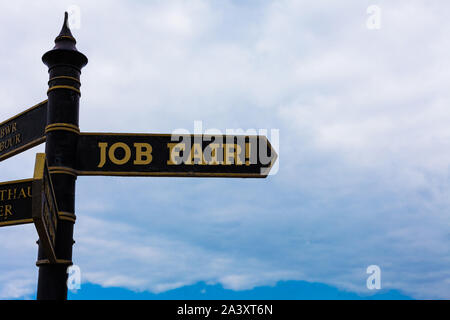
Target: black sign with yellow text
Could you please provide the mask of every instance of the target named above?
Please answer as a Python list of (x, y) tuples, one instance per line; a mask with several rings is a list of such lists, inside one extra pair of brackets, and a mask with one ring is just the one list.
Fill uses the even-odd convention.
[(47, 100), (40, 103), (13, 117), (1, 123), (0, 124), (0, 161), (4, 160), (19, 153), (37, 145), (45, 141), (45, 128), (47, 121)]
[(33, 222), (32, 215), (32, 179), (27, 179), (23, 180), (11, 181), (8, 182), (0, 183), (0, 226), (7, 226), (31, 223)]
[(78, 140), (76, 170), (77, 175), (147, 176), (213, 177), (263, 178), (267, 176), (277, 157), (276, 153), (265, 136), (244, 136), (218, 135), (214, 136), (200, 135), (138, 134), (88, 133), (82, 133)]

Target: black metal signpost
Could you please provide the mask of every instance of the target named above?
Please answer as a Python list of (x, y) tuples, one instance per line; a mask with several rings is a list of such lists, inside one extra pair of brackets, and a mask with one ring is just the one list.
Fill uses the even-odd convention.
[(67, 24), (68, 16), (66, 12), (62, 30), (55, 40), (55, 47), (43, 55), (42, 59), (49, 69), (49, 88), (47, 92), (47, 100), (0, 124), (0, 161), (45, 141), (45, 154), (37, 154), (34, 178), (25, 180), (0, 183), (0, 226), (28, 223), (34, 222), (39, 236), (39, 247), (37, 264), (39, 272), (37, 299), (67, 299), (67, 267), (72, 264), (73, 231), (75, 220), (75, 183), (78, 175), (214, 177), (265, 178), (276, 160), (277, 155), (265, 136), (199, 135), (99, 133), (81, 133), (79, 127), (80, 73), (89, 60), (75, 48), (76, 42)]

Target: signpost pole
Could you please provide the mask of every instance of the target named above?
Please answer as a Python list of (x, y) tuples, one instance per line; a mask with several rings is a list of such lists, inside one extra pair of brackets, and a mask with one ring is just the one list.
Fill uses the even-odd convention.
[(73, 230), (75, 221), (75, 186), (77, 176), (75, 170), (77, 144), (79, 132), (79, 114), (80, 80), (81, 69), (87, 64), (87, 58), (75, 48), (76, 41), (67, 25), (68, 17), (66, 12), (62, 30), (55, 40), (55, 47), (43, 55), (42, 59), (49, 69), (48, 109), (47, 124), (45, 129), (46, 139), (46, 146), (45, 150), (56, 196), (58, 211), (58, 224), (55, 247), (56, 263), (52, 262), (47, 255), (41, 242), (39, 245), (37, 264), (39, 271), (37, 300), (67, 300), (67, 269), (72, 263)]

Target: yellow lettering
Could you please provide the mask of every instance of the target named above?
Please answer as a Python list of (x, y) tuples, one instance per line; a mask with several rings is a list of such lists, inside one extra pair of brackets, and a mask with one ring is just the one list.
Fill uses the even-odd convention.
[(24, 189), (22, 188), (21, 187), (19, 194), (18, 199), (25, 198), (26, 198), (27, 195), (26, 194)]
[(4, 217), (4, 220), (8, 219), (8, 215), (11, 216), (13, 215), (12, 210), (12, 205), (6, 205), (4, 206), (0, 206), (0, 217)]
[(0, 138), (2, 138), (8, 135), (16, 132), (17, 130), (17, 123), (11, 123), (13, 124), (9, 124), (1, 128), (0, 129)]
[(203, 157), (202, 146), (199, 144), (194, 143), (192, 147), (191, 153), (190, 156), (192, 160), (192, 164), (197, 164), (202, 165), (203, 163)]
[(236, 144), (235, 147), (235, 157), (236, 165), (242, 165), (243, 163), (240, 156), (242, 152), (242, 149), (240, 145), (238, 144)]
[[(113, 144), (110, 148), (108, 153), (109, 157), (109, 158), (114, 164), (118, 165), (122, 165), (129, 161), (129, 160), (131, 156), (131, 151), (129, 147), (125, 143), (120, 142)], [(121, 159), (117, 159), (115, 155), (115, 151), (119, 148), (120, 148), (124, 150), (125, 154), (123, 158)]]
[(4, 133), (5, 136), (10, 134), (11, 130), (11, 126), (9, 125), (5, 127), (5, 135)]
[(221, 146), (221, 144), (215, 143), (211, 143), (205, 148), (205, 154), (207, 154), (207, 152), (206, 150), (209, 149), (210, 151), (210, 155), (211, 157), (207, 164), (212, 165), (217, 165), (222, 164), (222, 157), (219, 161), (218, 156), (218, 151)]
[(7, 138), (9, 139), (5, 140), (5, 149), (9, 149), (12, 145), (12, 140), (11, 138)]
[(250, 164), (250, 159), (251, 149), (251, 145), (250, 143), (246, 143), (245, 154), (246, 159), (246, 163), (245, 163), (248, 167)]
[(104, 142), (99, 142), (98, 146), (100, 149), (100, 163), (98, 164), (98, 168), (102, 168), (106, 162), (106, 149), (108, 144)]
[(233, 144), (225, 144), (224, 147), (224, 163), (225, 165), (229, 165), (234, 164), (235, 149), (235, 145)]
[[(148, 164), (152, 162), (152, 147), (150, 144), (146, 143), (134, 143), (134, 146), (136, 150), (136, 158), (134, 162), (134, 164), (140, 165), (144, 165)], [(145, 150), (145, 151), (142, 150), (146, 149)], [(142, 159), (145, 158), (145, 160)]]
[(8, 216), (8, 213), (11, 217), (12, 215), (12, 205), (5, 205), (5, 218), (9, 217)]
[(186, 147), (184, 144), (180, 143), (168, 143), (167, 146), (169, 149), (169, 159), (167, 162), (168, 165), (177, 165), (181, 164), (182, 160), (180, 154), (181, 151), (185, 152)]
[(18, 189), (8, 189), (8, 200), (12, 200), (11, 199), (13, 196), (13, 201), (16, 197), (16, 190)]

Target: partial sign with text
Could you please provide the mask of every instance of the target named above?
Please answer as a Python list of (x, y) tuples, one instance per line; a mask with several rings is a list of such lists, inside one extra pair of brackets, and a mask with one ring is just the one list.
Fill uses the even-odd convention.
[(47, 121), (47, 100), (40, 103), (13, 117), (1, 123), (0, 124), (0, 161), (4, 160), (8, 158), (44, 142), (45, 140), (45, 129)]

